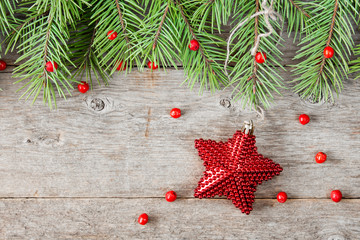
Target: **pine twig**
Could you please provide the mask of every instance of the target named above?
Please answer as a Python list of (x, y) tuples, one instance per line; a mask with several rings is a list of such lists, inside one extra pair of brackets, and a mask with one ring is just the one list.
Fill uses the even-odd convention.
[(130, 42), (126, 32), (125, 24), (124, 23), (121, 8), (120, 10), (119, 0), (114, 0), (116, 1), (116, 5), (118, 12), (119, 17), (122, 28), (122, 29), (124, 36), (125, 39), (127, 43), (127, 46), (130, 50)]
[(302, 8), (293, 1), (295, 0), (289, 0), (292, 5), (300, 11), (306, 16), (309, 18), (311, 18), (311, 16)]
[(155, 50), (157, 42), (158, 39), (161, 31), (161, 29), (165, 20), (166, 16), (167, 15), (170, 3), (168, 3), (166, 7), (161, 21), (158, 29), (155, 36), (153, 46), (153, 50)]
[[(49, 41), (50, 35), (50, 28), (53, 20), (53, 16), (54, 15), (50, 14), (50, 19), (48, 21), (48, 28), (47, 28), (45, 44), (44, 49), (44, 76), (47, 76), (46, 68), (45, 67), (47, 62), (48, 48)], [(55, 66), (54, 67), (55, 69)]]
[[(338, 8), (338, 0), (336, 0), (335, 3), (334, 11), (330, 28), (329, 36), (327, 41), (326, 43), (326, 47), (328, 47), (330, 45), (334, 29), (335, 22)], [(317, 81), (318, 82), (323, 71), (325, 66), (326, 60), (325, 56), (323, 56), (323, 57), (320, 70), (319, 73), (319, 77)]]
[[(188, 27), (189, 30), (193, 38), (194, 39), (198, 41), (198, 40), (186, 16), (181, 5), (180, 0), (175, 0), (177, 5), (178, 5), (179, 9), (183, 19)], [(200, 43), (199, 45), (199, 48), (200, 52), (206, 63), (209, 67), (211, 69), (210, 61), (211, 62), (213, 62), (213, 60), (209, 60), (206, 56), (202, 47)]]
[[(248, 78), (248, 81), (252, 79), (253, 79), (253, 92), (255, 95), (256, 90), (257, 74), (258, 66), (254, 55), (254, 66), (253, 75)], [(258, 30), (259, 20), (259, 16), (256, 16), (255, 19), (255, 45), (258, 37)], [(259, 1), (259, 0), (256, 0), (256, 13), (259, 12), (259, 6), (260, 8)], [(256, 48), (254, 52), (257, 52), (257, 50)]]
[(98, 23), (98, 20), (97, 20), (94, 25), (94, 29), (93, 31), (91, 40), (89, 46), (88, 51), (87, 51), (85, 59), (87, 59), (89, 56), (92, 46), (93, 45), (96, 33), (96, 27)]

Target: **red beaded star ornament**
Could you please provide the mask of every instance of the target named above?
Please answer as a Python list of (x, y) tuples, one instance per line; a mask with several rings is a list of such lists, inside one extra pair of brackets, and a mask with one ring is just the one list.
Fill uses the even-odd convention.
[(196, 189), (194, 196), (198, 198), (210, 198), (216, 195), (225, 196), (232, 201), (234, 205), (244, 213), (249, 214), (252, 209), (252, 205), (255, 197), (254, 193), (258, 184), (260, 184), (265, 180), (270, 180), (274, 175), (279, 175), (282, 170), (281, 166), (270, 159), (264, 157), (258, 153), (255, 144), (255, 137), (253, 134), (253, 127), (252, 122), (245, 124), (243, 130), (237, 132), (226, 142), (218, 142), (211, 140), (205, 140), (201, 139), (195, 140), (195, 148), (197, 149), (205, 167), (204, 175), (200, 180)]

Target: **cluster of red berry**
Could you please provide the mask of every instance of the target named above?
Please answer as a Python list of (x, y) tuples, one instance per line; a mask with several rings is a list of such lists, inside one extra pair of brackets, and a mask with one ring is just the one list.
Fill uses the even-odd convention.
[[(166, 201), (171, 202), (175, 201), (177, 197), (177, 196), (176, 192), (172, 191), (170, 191), (166, 193), (165, 196)], [(138, 223), (142, 225), (148, 224), (147, 223), (149, 218), (147, 214), (146, 213), (142, 213), (138, 218)]]
[[(342, 198), (342, 194), (340, 190), (333, 190), (330, 195), (330, 198), (335, 202), (339, 202)], [(315, 161), (320, 164), (325, 162), (327, 158), (327, 156), (326, 154), (322, 152), (318, 152), (315, 157)], [(305, 114), (301, 114), (299, 117), (299, 122), (303, 125), (305, 125), (309, 123), (310, 122), (310, 118), (309, 116)], [(284, 203), (287, 199), (287, 195), (285, 192), (281, 192), (277, 194), (277, 199), (280, 203)], [(325, 52), (324, 50), (324, 54), (325, 56)]]

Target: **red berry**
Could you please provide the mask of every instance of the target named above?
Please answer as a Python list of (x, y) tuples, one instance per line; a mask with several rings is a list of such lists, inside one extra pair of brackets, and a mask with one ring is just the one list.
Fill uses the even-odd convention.
[(113, 40), (117, 37), (118, 33), (116, 31), (110, 30), (107, 34), (109, 40)]
[(170, 116), (174, 118), (179, 118), (181, 115), (181, 110), (177, 108), (173, 108), (170, 112)]
[(299, 122), (303, 125), (307, 125), (305, 124), (309, 123), (310, 119), (308, 115), (304, 114), (301, 114), (299, 117)]
[(277, 196), (277, 198), (278, 202), (282, 203), (286, 202), (287, 198), (287, 194), (284, 192), (279, 192)]
[(321, 152), (320, 152), (316, 154), (315, 159), (317, 163), (322, 163), (326, 161), (327, 157), (327, 155), (325, 153)]
[(166, 201), (171, 202), (175, 201), (177, 197), (177, 196), (176, 192), (172, 191), (168, 191), (165, 196)]
[(148, 220), (148, 215), (145, 213), (144, 213), (140, 215), (138, 219), (138, 223), (142, 225), (143, 225), (147, 224)]
[[(55, 70), (59, 69), (58, 68), (58, 64), (55, 62), (53, 62), (49, 61), (49, 62), (46, 63), (46, 70), (49, 72), (54, 72), (54, 68), (55, 66)], [(54, 63), (54, 67), (53, 64), (53, 63)]]
[(193, 51), (197, 51), (199, 48), (199, 43), (196, 39), (192, 39), (190, 42), (189, 46), (188, 44), (189, 49)]
[(149, 61), (147, 64), (147, 65), (150, 69), (154, 70), (158, 68), (158, 64), (157, 66), (154, 62)]
[(325, 58), (332, 58), (334, 55), (334, 50), (333, 48), (328, 46), (327, 48), (326, 46), (323, 53)]
[(126, 61), (123, 68), (122, 67), (123, 61), (119, 61), (118, 64), (119, 64), (117, 68), (117, 72), (118, 71), (126, 70)]
[(267, 57), (266, 58), (266, 53), (261, 52), (257, 52), (259, 53), (256, 53), (255, 57), (255, 61), (260, 64), (264, 63)]
[(342, 194), (340, 190), (333, 190), (331, 193), (331, 199), (335, 202), (340, 202), (342, 198)]
[(83, 81), (82, 80), (81, 84), (78, 84), (78, 90), (82, 93), (86, 93), (89, 89), (89, 84)]
[(7, 67), (7, 65), (5, 61), (1, 60), (0, 61), (0, 71), (2, 71), (6, 69)]

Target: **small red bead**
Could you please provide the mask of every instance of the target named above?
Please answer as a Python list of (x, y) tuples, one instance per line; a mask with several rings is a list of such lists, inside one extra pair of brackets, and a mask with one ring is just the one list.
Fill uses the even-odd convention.
[(301, 114), (299, 117), (299, 121), (302, 125), (306, 125), (308, 122), (309, 124), (310, 118), (309, 116), (305, 114)]
[(154, 62), (148, 61), (147, 65), (148, 67), (149, 68), (153, 70), (157, 69), (158, 68), (158, 64), (157, 66)]
[(326, 46), (323, 53), (325, 58), (332, 58), (334, 55), (334, 50), (333, 48), (328, 46), (327, 48)]
[(256, 53), (255, 57), (255, 61), (260, 64), (264, 63), (267, 57), (266, 58), (266, 53), (261, 52), (257, 52), (259, 53)]
[(331, 192), (331, 197), (330, 195), (331, 199), (335, 202), (340, 202), (342, 198), (342, 194), (340, 190), (334, 190)]
[(197, 51), (198, 50), (200, 45), (199, 46), (199, 42), (195, 39), (192, 39), (190, 42), (189, 46), (188, 44), (189, 49), (193, 51)]
[[(49, 61), (49, 62), (46, 63), (46, 71), (50, 72), (54, 72), (54, 68), (55, 68), (56, 71), (58, 68), (58, 64), (55, 62), (53, 62)], [(53, 63), (54, 63), (54, 65), (53, 67)]]
[(172, 191), (168, 191), (165, 196), (166, 201), (171, 202), (175, 201), (177, 197), (177, 196), (176, 192)]
[(173, 108), (170, 112), (170, 116), (174, 118), (179, 118), (181, 115), (181, 110), (178, 108)]
[(1, 60), (0, 61), (0, 71), (2, 71), (6, 69), (7, 67), (7, 63), (5, 61)]
[(277, 199), (279, 203), (283, 203), (286, 202), (287, 198), (287, 194), (284, 192), (279, 192), (277, 195)]
[(122, 67), (123, 61), (119, 61), (118, 64), (119, 64), (117, 68), (117, 71), (121, 71), (126, 70), (126, 61), (123, 67), (122, 69)]
[(143, 225), (147, 224), (148, 220), (148, 215), (145, 213), (144, 213), (140, 215), (138, 219), (138, 223), (142, 225)]
[(89, 84), (83, 81), (79, 84), (78, 85), (78, 90), (82, 93), (86, 93), (89, 89)]
[(322, 163), (326, 161), (327, 157), (327, 155), (325, 153), (321, 152), (320, 152), (316, 154), (315, 159), (317, 163)]
[(116, 38), (118, 34), (116, 31), (110, 30), (107, 34), (109, 40), (113, 40), (116, 39)]

